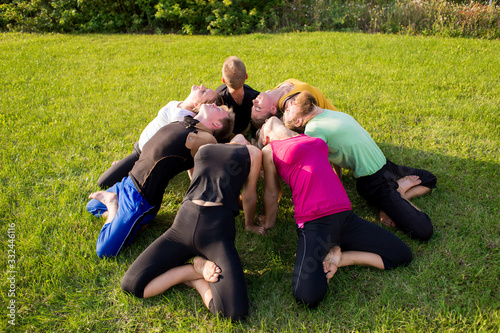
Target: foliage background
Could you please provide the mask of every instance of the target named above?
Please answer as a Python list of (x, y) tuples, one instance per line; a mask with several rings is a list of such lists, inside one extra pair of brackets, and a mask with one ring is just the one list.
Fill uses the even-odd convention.
[[(234, 35), (230, 36), (124, 35), (0, 34), (0, 243), (3, 249), (0, 270), (2, 305), (16, 300), (15, 326), (10, 326), (7, 307), (0, 309), (0, 332), (93, 332), (238, 331), (261, 332), (278, 331), (301, 332), (498, 332), (500, 328), (500, 193), (500, 44), (494, 40), (329, 32)], [(438, 176), (438, 190), (413, 201), (431, 216), (436, 231), (428, 243), (419, 243), (392, 229), (412, 250), (415, 260), (407, 267), (388, 272), (362, 267), (345, 267), (334, 276), (325, 299), (314, 311), (296, 305), (291, 294), (292, 271), (297, 239), (289, 191), (282, 199), (276, 228), (266, 238), (244, 232), (242, 216), (237, 221), (237, 247), (242, 258), (250, 299), (250, 317), (243, 323), (233, 323), (209, 314), (195, 291), (181, 285), (146, 301), (122, 293), (119, 280), (136, 257), (171, 225), (189, 182), (184, 173), (174, 179), (166, 192), (161, 211), (151, 226), (116, 258), (101, 260), (95, 255), (95, 241), (103, 222), (86, 213), (87, 194), (97, 190), (96, 179), (115, 160), (128, 155), (143, 129), (167, 102), (187, 97), (191, 85), (203, 83), (215, 89), (221, 82), (221, 66), (226, 57), (234, 54), (242, 57), (249, 71), (248, 84), (262, 92), (293, 76), (316, 86), (340, 109), (356, 118), (393, 162), (429, 169)], [(377, 212), (358, 197), (350, 172), (342, 179), (357, 214), (377, 224)], [(15, 223), (15, 297), (9, 297), (8, 226)]]
[(246, 0), (116, 0), (0, 0), (0, 29), (6, 31), (43, 32), (90, 32), (113, 33), (121, 32), (146, 33), (167, 33), (233, 35), (254, 32), (313, 31), (355, 31), (409, 34), (440, 35), (458, 37), (477, 37), (491, 39), (500, 38), (500, 7), (497, 0), (470, 1), (422, 0), (261, 0), (254, 1)]

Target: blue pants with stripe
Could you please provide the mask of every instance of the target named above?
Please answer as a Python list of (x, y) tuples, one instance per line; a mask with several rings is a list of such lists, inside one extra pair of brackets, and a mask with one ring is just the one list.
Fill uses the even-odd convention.
[[(104, 224), (97, 239), (96, 250), (97, 254), (100, 258), (116, 256), (124, 245), (128, 245), (141, 229), (142, 227), (146, 225), (156, 216), (159, 207), (149, 204), (136, 188), (133, 182), (129, 177), (125, 177), (122, 181), (117, 183), (106, 191), (108, 192), (117, 193), (118, 209), (116, 216), (108, 223)], [(96, 199), (92, 199), (87, 205), (87, 210), (92, 214), (96, 216), (100, 216), (108, 210), (105, 205)]]

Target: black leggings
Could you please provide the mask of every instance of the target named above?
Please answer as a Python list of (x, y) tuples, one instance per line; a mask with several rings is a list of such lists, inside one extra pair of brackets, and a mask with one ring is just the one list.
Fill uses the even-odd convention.
[(392, 233), (374, 224), (360, 218), (351, 211), (347, 211), (324, 217), (305, 223), (303, 229), (297, 228), (298, 241), (292, 286), (294, 296), (297, 302), (305, 304), (311, 307), (317, 306), (326, 294), (328, 283), (323, 268), (322, 263), (326, 255), (334, 245), (339, 245), (342, 251), (360, 251), (374, 253), (380, 255), (383, 261), (385, 270), (392, 269), (398, 266), (410, 264), (412, 257), (411, 251), (405, 243)]
[(150, 245), (133, 263), (123, 277), (121, 284), (123, 290), (142, 298), (144, 290), (147, 284), (156, 277), (173, 268), (185, 264), (187, 260), (195, 256), (201, 256), (216, 263), (221, 269), (221, 274), (218, 282), (209, 283), (213, 297), (209, 307), (210, 311), (214, 314), (221, 314), (232, 319), (239, 320), (244, 318), (248, 313), (248, 298), (244, 275), (240, 259), (234, 244), (236, 230), (233, 212), (223, 206), (207, 207), (199, 206), (189, 201), (185, 201), (182, 205), (171, 228)]
[(373, 175), (362, 177), (357, 179), (357, 191), (362, 196), (371, 204), (384, 211), (401, 230), (408, 234), (413, 238), (423, 241), (429, 240), (433, 233), (433, 225), (428, 215), (415, 207), (401, 196), (397, 190), (399, 186), (397, 181), (406, 176), (413, 175), (417, 175), (423, 183), (419, 184), (431, 189), (436, 187), (437, 178), (430, 172), (426, 170), (397, 165), (388, 160), (383, 168)]
[(97, 182), (98, 186), (102, 188), (106, 188), (111, 187), (118, 182), (120, 182), (123, 178), (128, 176), (129, 173), (132, 169), (136, 161), (139, 159), (141, 151), (138, 147), (138, 143), (136, 143), (133, 150), (131, 154), (116, 163), (106, 170), (99, 178)]

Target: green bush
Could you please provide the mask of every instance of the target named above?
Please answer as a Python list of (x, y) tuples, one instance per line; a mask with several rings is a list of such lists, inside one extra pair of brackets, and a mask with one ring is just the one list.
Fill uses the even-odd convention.
[[(186, 0), (182, 1), (168, 0), (160, 0), (156, 7), (156, 16), (159, 26), (163, 30), (168, 30), (181, 31), (186, 34), (201, 33), (221, 34), (225, 35), (249, 33), (259, 26), (260, 21), (266, 11), (272, 11), (274, 6), (280, 2), (276, 1), (256, 1), (234, 0), (215, 1), (211, 0)], [(263, 29), (267, 26), (263, 24), (259, 29)]]
[(121, 0), (117, 1), (83, 0), (16, 0), (0, 5), (0, 26), (3, 30), (33, 32), (138, 32), (147, 30), (154, 24), (156, 0)]
[(0, 5), (0, 29), (4, 31), (71, 32), (143, 32), (229, 35), (259, 32), (300, 31), (322, 30), (359, 31), (371, 33), (387, 33), (437, 35), (461, 37), (475, 37), (493, 39), (500, 37), (500, 6), (491, 1), (475, 2), (436, 0), (283, 0), (262, 1), (238, 0), (117, 0), (17, 0), (9, 1), (1, 0)]

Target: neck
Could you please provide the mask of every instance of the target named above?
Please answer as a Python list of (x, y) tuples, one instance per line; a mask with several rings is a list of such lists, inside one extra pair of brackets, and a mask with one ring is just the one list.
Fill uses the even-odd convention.
[(325, 111), (321, 108), (317, 106), (316, 106), (314, 110), (309, 114), (306, 116), (305, 123), (309, 122), (312, 119), (316, 116), (324, 112)]
[(238, 93), (243, 93), (244, 89), (243, 90), (243, 86), (237, 89), (235, 89), (231, 87), (230, 87), (226, 84), (227, 87), (229, 92), (231, 93), (229, 94)]
[(300, 135), (300, 134), (291, 130), (283, 126), (284, 127), (280, 127), (279, 130), (275, 130), (272, 132), (272, 136), (270, 139), (270, 141), (278, 140), (282, 140), (286, 139)]
[(269, 98), (271, 99), (273, 106), (274, 104), (277, 108), (280, 99), (284, 94), (282, 91), (278, 90), (272, 90), (267, 93)]
[(195, 107), (195, 104), (187, 101), (183, 101), (177, 105), (179, 106), (177, 107), (182, 108), (191, 111), (193, 111)]
[(242, 102), (244, 97), (244, 91), (243, 87), (242, 87), (238, 89), (234, 89), (228, 86), (228, 90), (235, 102), (239, 105), (241, 105)]

